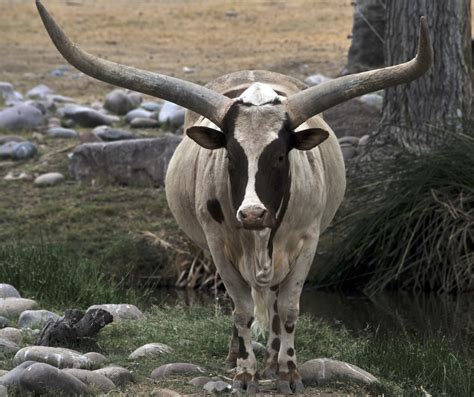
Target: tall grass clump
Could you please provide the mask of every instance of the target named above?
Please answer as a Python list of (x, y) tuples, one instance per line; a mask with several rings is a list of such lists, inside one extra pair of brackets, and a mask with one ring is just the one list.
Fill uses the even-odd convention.
[(377, 162), (373, 161), (360, 172), (350, 175), (345, 207), (342, 218), (332, 230), (341, 238), (332, 251), (336, 253), (329, 261), (321, 280), (325, 284), (359, 288), (370, 295), (391, 287), (415, 291), (427, 290), (442, 293), (462, 292), (473, 289), (474, 241), (474, 121), (463, 130), (447, 134), (443, 146), (422, 154), (404, 153), (397, 157)]
[(62, 309), (67, 308), (86, 308), (91, 304), (112, 303), (140, 303), (147, 293), (138, 294), (124, 285), (125, 277), (120, 280), (114, 280), (103, 272), (100, 265), (88, 259), (84, 259), (76, 252), (64, 246), (58, 246), (49, 244), (31, 245), (18, 243), (0, 246), (0, 281), (14, 286), (21, 292), (22, 296), (38, 300), (42, 304), (52, 308)]

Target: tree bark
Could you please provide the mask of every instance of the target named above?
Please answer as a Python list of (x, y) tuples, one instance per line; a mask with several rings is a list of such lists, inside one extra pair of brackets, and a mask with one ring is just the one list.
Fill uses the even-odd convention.
[(390, 88), (385, 91), (382, 113), (382, 119), (377, 142), (392, 143), (406, 148), (427, 149), (443, 141), (442, 135), (434, 131), (447, 130), (463, 125), (461, 120), (470, 117), (472, 92), (471, 83), (471, 7), (470, 0), (445, 0), (441, 1), (421, 0), (391, 0), (386, 3), (387, 21), (385, 36), (385, 58), (387, 66), (404, 62), (413, 57), (416, 51), (420, 16), (426, 15), (429, 24), (434, 53), (434, 63), (430, 70), (419, 79), (409, 84)]

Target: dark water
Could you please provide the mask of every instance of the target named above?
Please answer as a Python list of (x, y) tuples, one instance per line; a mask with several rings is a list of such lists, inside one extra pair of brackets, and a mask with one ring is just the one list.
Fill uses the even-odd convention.
[[(462, 350), (472, 352), (474, 348), (474, 293), (464, 294), (460, 296), (439, 296), (432, 294), (384, 293), (371, 298), (360, 295), (348, 295), (338, 292), (327, 292), (318, 290), (304, 289), (301, 299), (301, 313), (307, 313), (317, 319), (321, 319), (336, 327), (344, 327), (356, 334), (368, 331), (380, 334), (408, 336), (418, 340), (433, 336), (440, 336), (448, 338)], [(159, 289), (156, 295), (158, 302), (172, 304), (179, 303), (190, 305), (198, 303), (203, 304), (219, 304), (230, 311), (230, 303), (226, 297), (213, 295), (193, 290)]]

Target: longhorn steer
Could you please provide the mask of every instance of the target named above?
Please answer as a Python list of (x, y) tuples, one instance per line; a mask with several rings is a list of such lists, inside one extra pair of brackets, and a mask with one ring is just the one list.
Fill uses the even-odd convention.
[(261, 326), (270, 324), (264, 375), (277, 378), (277, 389), (282, 394), (300, 393), (304, 388), (297, 369), (294, 345), (295, 327), (299, 312), (299, 297), (315, 254), (320, 234), (330, 223), (342, 200), (345, 188), (344, 162), (335, 134), (318, 114), (332, 106), (359, 95), (416, 79), (430, 67), (432, 56), (426, 21), (422, 18), (418, 54), (413, 60), (400, 65), (343, 77), (309, 88), (288, 76), (262, 71), (244, 71), (221, 77), (205, 87), (174, 78), (121, 65), (95, 57), (81, 50), (69, 40), (38, 0), (37, 6), (44, 24), (57, 48), (70, 63), (86, 74), (106, 82), (169, 100), (187, 108), (186, 134), (171, 160), (166, 177), (166, 193), (170, 207), (178, 223), (193, 241), (201, 247), (209, 250), (234, 304), (234, 325), (227, 362), (230, 367), (236, 367), (235, 386), (251, 392), (257, 391), (257, 365), (251, 344), (251, 327), (255, 315)]

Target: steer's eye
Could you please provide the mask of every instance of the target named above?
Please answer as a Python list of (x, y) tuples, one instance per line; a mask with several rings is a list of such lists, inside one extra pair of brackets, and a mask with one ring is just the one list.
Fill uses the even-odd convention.
[(284, 160), (284, 155), (280, 155), (278, 158), (279, 163), (280, 162), (283, 162)]

